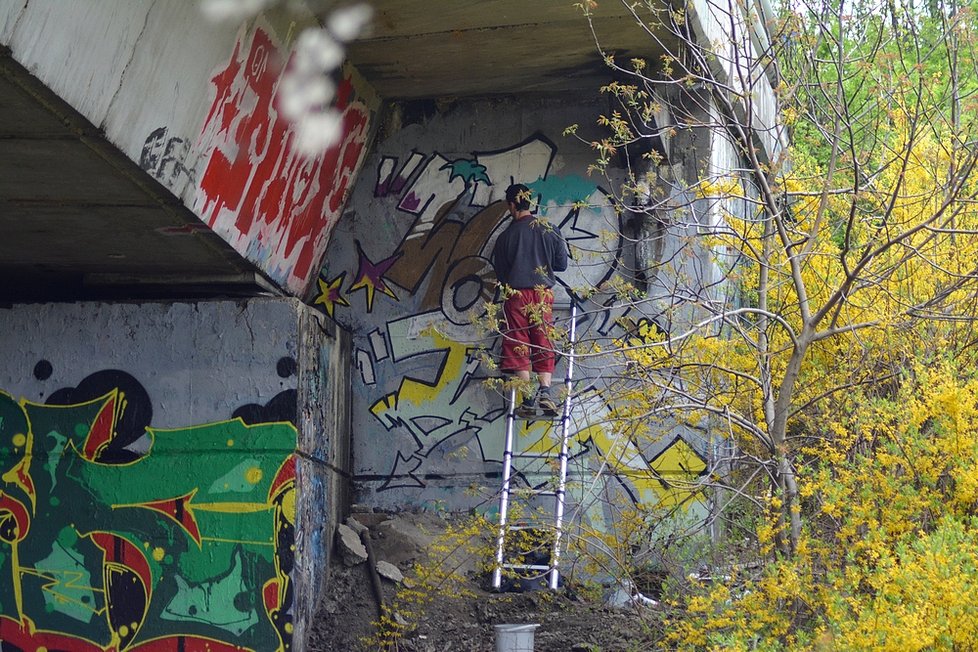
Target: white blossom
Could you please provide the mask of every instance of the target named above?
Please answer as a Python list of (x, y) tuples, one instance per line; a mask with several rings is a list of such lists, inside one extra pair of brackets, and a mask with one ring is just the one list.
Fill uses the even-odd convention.
[(338, 68), (343, 62), (345, 54), (342, 44), (336, 41), (326, 30), (309, 28), (302, 32), (296, 43), (296, 63), (304, 67), (314, 68), (320, 70), (332, 70)]
[[(342, 138), (342, 114), (331, 106), (336, 94), (336, 86), (331, 77), (342, 65), (345, 58), (345, 44), (355, 39), (370, 21), (373, 12), (368, 3), (359, 3), (335, 9), (328, 18), (326, 28), (306, 28), (297, 38), (290, 64), (278, 84), (277, 105), (283, 116), (294, 125), (294, 147), (304, 155), (313, 156), (320, 154)], [(209, 19), (217, 21), (242, 21), (253, 17), (279, 0), (201, 0), (202, 11)]]
[(326, 108), (335, 96), (335, 84), (329, 79), (321, 75), (305, 77), (290, 74), (283, 77), (279, 90), (279, 107), (286, 118), (293, 121), (297, 120), (307, 113)]
[(295, 123), (295, 129), (296, 137), (294, 146), (301, 153), (307, 156), (315, 156), (321, 153), (339, 141), (342, 136), (342, 114), (337, 110), (332, 108), (325, 111), (307, 114)]
[(201, 0), (201, 10), (205, 17), (215, 22), (224, 21), (241, 21), (249, 18), (259, 13), (275, 0)]
[(369, 22), (372, 16), (372, 9), (367, 3), (360, 3), (337, 9), (331, 15), (328, 22), (329, 29), (338, 40), (344, 42), (349, 42), (355, 39)]

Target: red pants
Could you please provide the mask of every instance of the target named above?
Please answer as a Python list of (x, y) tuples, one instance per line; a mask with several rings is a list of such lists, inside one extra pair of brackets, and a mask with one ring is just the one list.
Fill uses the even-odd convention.
[(503, 308), (507, 327), (503, 331), (503, 337), (500, 368), (503, 372), (508, 373), (531, 370), (536, 373), (552, 373), (555, 366), (555, 354), (548, 336), (549, 331), (553, 324), (552, 308), (554, 297), (552, 289), (519, 289), (505, 301)]

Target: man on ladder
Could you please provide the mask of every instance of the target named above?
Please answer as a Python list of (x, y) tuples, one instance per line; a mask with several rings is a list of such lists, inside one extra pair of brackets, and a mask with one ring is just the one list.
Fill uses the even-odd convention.
[(570, 403), (575, 339), (576, 308), (572, 303), (569, 333), (569, 353), (561, 428), (562, 434), (559, 454), (555, 459), (559, 472), (553, 489), (533, 491), (536, 496), (552, 495), (554, 499), (552, 547), (548, 563), (506, 560), (507, 534), (513, 531), (536, 530), (536, 526), (509, 523), (509, 509), (514, 458), (551, 458), (549, 453), (514, 452), (515, 419), (536, 419), (538, 407), (550, 418), (558, 416), (558, 407), (550, 392), (556, 357), (549, 335), (553, 325), (553, 298), (554, 272), (567, 270), (568, 248), (557, 230), (544, 219), (535, 219), (530, 212), (530, 190), (523, 184), (513, 184), (506, 190), (506, 199), (513, 221), (497, 240), (491, 259), (503, 290), (506, 327), (503, 331), (501, 369), (529, 384), (531, 371), (537, 374), (539, 385), (536, 395), (528, 394), (516, 408), (517, 388), (511, 388), (506, 423), (495, 569), (492, 576), (492, 588), (502, 589), (503, 571), (538, 573), (537, 577), (549, 576), (549, 588), (556, 589), (559, 583), (558, 570), (567, 470)]
[(492, 263), (505, 298), (503, 309), (506, 322), (502, 343), (501, 370), (529, 383), (531, 371), (536, 372), (539, 385), (536, 395), (527, 394), (516, 412), (520, 418), (535, 418), (539, 407), (550, 418), (558, 415), (558, 407), (551, 394), (551, 383), (556, 358), (549, 336), (553, 323), (553, 286), (556, 281), (554, 273), (566, 270), (568, 262), (567, 247), (558, 230), (543, 218), (534, 218), (530, 210), (530, 189), (522, 184), (512, 184), (506, 191), (506, 199), (513, 221), (496, 241), (492, 255)]

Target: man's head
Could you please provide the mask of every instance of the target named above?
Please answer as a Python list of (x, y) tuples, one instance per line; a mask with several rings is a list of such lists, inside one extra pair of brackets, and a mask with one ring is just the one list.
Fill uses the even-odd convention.
[(515, 208), (514, 214), (518, 211), (525, 211), (529, 210), (531, 193), (528, 187), (522, 184), (511, 184), (506, 191), (506, 202), (511, 205), (511, 209)]

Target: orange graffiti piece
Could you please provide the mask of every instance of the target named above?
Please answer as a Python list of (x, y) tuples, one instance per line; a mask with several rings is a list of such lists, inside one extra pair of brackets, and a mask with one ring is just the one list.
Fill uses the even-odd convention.
[(152, 574), (146, 558), (140, 548), (124, 538), (109, 532), (93, 532), (88, 535), (95, 545), (103, 551), (105, 563), (118, 566), (130, 570), (138, 576), (143, 585), (148, 602), (152, 592)]
[(133, 505), (133, 507), (140, 507), (156, 511), (173, 520), (200, 546), (202, 541), (200, 530), (190, 503), (197, 490), (195, 489), (189, 493), (179, 497)]
[(32, 621), (26, 617), (19, 623), (12, 618), (5, 616), (0, 616), (0, 640), (16, 649), (25, 650), (70, 650), (74, 652), (106, 652), (105, 648), (87, 640), (69, 635), (45, 631), (37, 631)]
[(270, 487), (268, 496), (269, 502), (281, 491), (287, 483), (295, 480), (296, 474), (296, 465), (295, 456), (291, 454), (281, 466), (277, 472), (275, 477)]
[(269, 581), (263, 586), (263, 600), (266, 611), (270, 614), (279, 608), (281, 603), (280, 586), (280, 582), (277, 578)]
[(31, 502), (32, 507), (31, 512), (35, 512), (36, 502), (36, 492), (34, 483), (30, 474), (30, 466), (31, 456), (29, 451), (22, 460), (12, 469), (2, 476), (2, 480), (6, 482), (14, 484), (23, 490), (28, 496)]
[(19, 501), (0, 491), (0, 540), (10, 543), (23, 540), (26, 536), (30, 526), (30, 516), (25, 506)]
[(342, 115), (342, 137), (326, 151), (315, 157), (301, 156), (293, 145), (296, 131), (276, 108), (277, 89), (284, 62), (279, 54), (282, 49), (269, 32), (260, 28), (238, 40), (228, 64), (210, 80), (215, 94), (198, 142), (205, 163), (197, 200), (198, 215), (242, 253), (251, 246), (265, 248), (266, 254), (256, 254), (295, 291), (304, 288), (323, 253), (366, 148), (370, 117), (367, 107), (357, 99), (350, 76), (338, 82), (335, 106)]
[(118, 388), (108, 394), (105, 402), (101, 408), (92, 425), (83, 445), (82, 456), (89, 461), (96, 461), (102, 451), (112, 439), (116, 422), (116, 417), (119, 395)]
[(254, 652), (249, 648), (241, 647), (217, 640), (199, 636), (185, 635), (187, 636), (167, 636), (143, 642), (131, 647), (127, 648), (129, 652)]
[[(150, 568), (146, 558), (138, 547), (123, 537), (107, 532), (93, 532), (88, 535), (96, 546), (102, 550), (104, 555), (102, 567), (107, 609), (107, 622), (113, 634), (113, 644), (124, 650), (135, 637), (145, 618), (152, 591), (152, 577)], [(131, 615), (134, 607), (139, 611), (138, 619), (134, 621)]]

